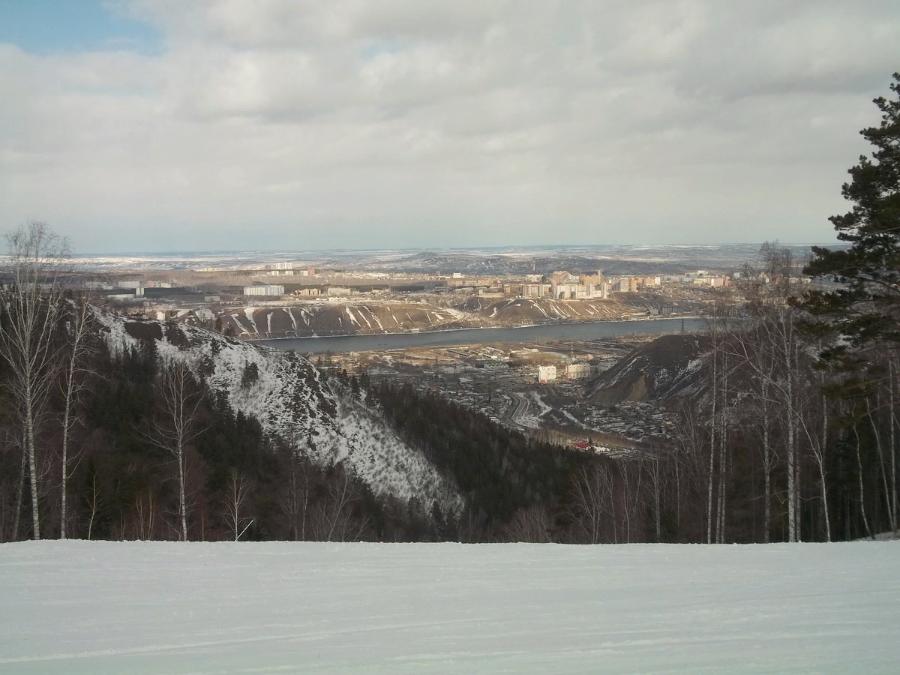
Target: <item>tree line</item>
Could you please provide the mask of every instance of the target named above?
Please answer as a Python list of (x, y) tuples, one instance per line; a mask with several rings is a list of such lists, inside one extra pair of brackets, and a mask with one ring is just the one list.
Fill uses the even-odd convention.
[[(309, 462), (312, 437), (304, 447), (290, 447), (266, 436), (257, 421), (235, 412), (203, 383), (204, 375), (158, 357), (152, 338), (120, 354), (111, 353), (95, 324), (88, 299), (66, 291), (65, 245), (44, 225), (32, 223), (9, 236), (9, 257), (0, 290), (0, 539), (67, 537), (126, 539), (204, 539), (547, 541), (578, 543), (653, 541), (717, 543), (852, 539), (898, 529), (897, 477), (900, 316), (900, 75), (894, 74), (893, 99), (876, 98), (882, 123), (861, 132), (874, 148), (853, 167), (843, 193), (853, 208), (831, 219), (844, 248), (814, 248), (802, 278), (788, 250), (765, 244), (758, 262), (740, 274), (741, 313), (724, 301), (709, 313), (702, 393), (678, 404), (678, 423), (672, 441), (621, 460), (568, 452), (504, 428), (437, 395), (337, 373), (328, 381), (340, 396), (366, 396), (408, 444), (419, 449), (459, 489), (467, 504), (462, 514), (443, 514), (438, 507), (377, 498), (341, 464), (323, 467)], [(241, 383), (250, 387), (258, 374), (248, 362)]]

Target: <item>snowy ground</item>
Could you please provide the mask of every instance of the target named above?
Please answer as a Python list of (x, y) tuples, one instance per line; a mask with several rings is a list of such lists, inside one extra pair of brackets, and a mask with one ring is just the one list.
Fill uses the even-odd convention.
[(900, 542), (787, 546), (671, 546), (649, 545), (586, 547), (519, 545), (217, 544), (45, 542), (0, 545), (0, 673), (71, 673), (374, 672), (389, 673), (500, 672), (519, 673), (622, 672), (900, 672)]

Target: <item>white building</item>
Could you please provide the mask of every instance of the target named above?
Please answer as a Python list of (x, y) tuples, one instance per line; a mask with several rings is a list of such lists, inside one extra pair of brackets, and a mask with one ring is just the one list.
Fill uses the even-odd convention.
[(538, 379), (539, 383), (548, 383), (557, 380), (557, 367), (553, 365), (548, 366), (538, 366)]
[(284, 295), (284, 285), (256, 285), (254, 286), (245, 286), (242, 293), (246, 296), (280, 296)]
[(591, 368), (589, 364), (577, 363), (567, 365), (565, 369), (565, 375), (567, 379), (583, 379), (589, 377), (591, 373)]
[(316, 287), (304, 287), (294, 291), (294, 295), (300, 297), (317, 297), (321, 295), (320, 289)]
[(326, 291), (326, 294), (331, 297), (343, 297), (351, 295), (352, 291), (349, 287), (329, 286)]

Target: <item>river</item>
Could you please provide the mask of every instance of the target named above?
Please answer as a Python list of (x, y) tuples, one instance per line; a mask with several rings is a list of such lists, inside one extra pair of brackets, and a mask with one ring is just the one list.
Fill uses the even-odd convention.
[(584, 323), (565, 323), (506, 328), (475, 328), (428, 332), (393, 334), (368, 334), (320, 337), (287, 338), (256, 340), (255, 344), (304, 353), (344, 353), (358, 351), (377, 351), (489, 343), (538, 343), (565, 340), (590, 340), (632, 335), (660, 335), (684, 332), (699, 332), (705, 328), (705, 320), (696, 318), (671, 318), (647, 320), (608, 321)]

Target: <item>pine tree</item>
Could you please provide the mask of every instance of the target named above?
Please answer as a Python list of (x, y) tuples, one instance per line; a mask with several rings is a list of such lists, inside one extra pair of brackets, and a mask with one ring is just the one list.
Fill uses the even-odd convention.
[(849, 170), (851, 180), (842, 186), (842, 195), (854, 205), (848, 213), (831, 217), (839, 240), (850, 243), (849, 247), (841, 250), (813, 247), (814, 256), (804, 272), (836, 282), (836, 289), (810, 291), (802, 306), (818, 319), (817, 326), (843, 338), (832, 343), (832, 347), (823, 353), (823, 357), (837, 365), (851, 366), (855, 355), (874, 347), (896, 348), (900, 343), (900, 73), (894, 73), (891, 88), (894, 99), (877, 98), (873, 101), (882, 113), (881, 125), (864, 129), (860, 132), (874, 147), (870, 157), (860, 156), (858, 164)]

